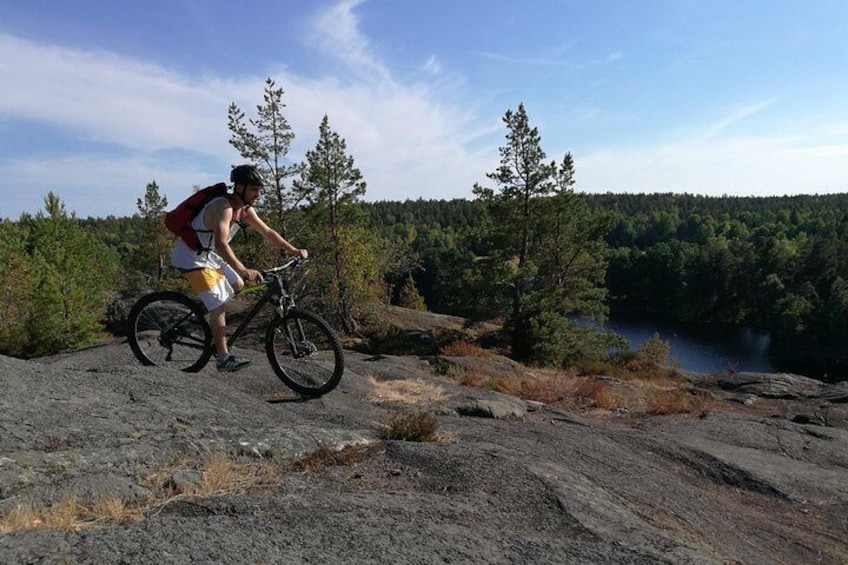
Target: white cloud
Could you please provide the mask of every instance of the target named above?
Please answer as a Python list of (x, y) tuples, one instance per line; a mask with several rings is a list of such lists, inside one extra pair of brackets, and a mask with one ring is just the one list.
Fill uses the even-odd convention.
[(318, 14), (313, 23), (314, 36), (313, 45), (321, 49), (324, 53), (333, 58), (339, 58), (347, 64), (349, 70), (359, 73), (370, 73), (383, 80), (391, 80), (390, 72), (371, 52), (370, 43), (366, 37), (362, 35), (359, 29), (359, 20), (353, 10), (365, 0), (342, 0)]
[(426, 62), (423, 67), (424, 71), (434, 75), (438, 75), (441, 71), (441, 65), (438, 59), (435, 55), (431, 55)]
[(491, 52), (483, 51), (472, 51), (473, 54), (497, 62), (523, 66), (554, 67), (564, 67), (574, 69), (578, 69), (582, 66), (565, 60), (557, 56), (552, 57), (546, 56), (517, 56)]
[(845, 146), (805, 148), (800, 137), (779, 137), (717, 138), (686, 142), (636, 147), (612, 147), (575, 156), (579, 190), (590, 192), (685, 192), (717, 196), (725, 194), (761, 196), (843, 192), (848, 191), (848, 165), (845, 156), (848, 151)]
[(43, 158), (37, 157), (12, 161), (0, 164), (3, 178), (10, 179), (14, 189), (4, 193), (5, 205), (12, 205), (14, 209), (0, 209), (0, 217), (17, 218), (21, 211), (35, 212), (43, 209), (43, 198), (49, 192), (53, 192), (61, 198), (69, 212), (76, 212), (79, 217), (113, 215), (118, 216), (133, 215), (137, 210), (136, 201), (144, 195), (145, 185), (155, 180), (160, 188), (160, 194), (167, 197), (170, 203), (178, 202), (187, 195), (193, 186), (210, 184), (220, 179), (199, 168), (179, 164), (165, 165), (140, 156), (122, 157), (109, 157), (85, 155), (74, 155), (65, 157)]
[[(0, 178), (13, 187), (30, 187), (27, 192), (15, 191), (0, 212), (0, 216), (15, 217), (21, 212), (41, 209), (43, 196), (51, 189), (81, 215), (131, 214), (148, 181), (155, 179), (172, 201), (178, 199), (180, 190), (215, 179), (240, 158), (227, 142), (226, 110), (232, 100), (250, 114), (261, 101), (265, 76), (223, 80), (214, 76), (190, 77), (151, 63), (104, 52), (73, 49), (35, 43), (0, 32), (0, 61), (16, 60), (18, 65), (0, 65), (4, 73), (4, 88), (0, 90), (0, 126), (7, 130), (29, 120), (80, 138), (102, 141), (118, 150), (116, 155), (73, 153), (70, 147), (16, 159), (0, 157)], [(494, 166), (496, 137), (480, 153), (470, 149), (493, 132), (474, 126), (474, 111), (440, 89), (446, 88), (445, 83), (398, 84), (370, 52), (351, 12), (357, 1), (344, 1), (315, 21), (327, 45), (336, 45), (356, 80), (344, 83), (334, 77), (303, 77), (283, 68), (271, 75), (285, 91), (286, 115), (297, 137), (288, 157), (297, 162), (316, 143), (319, 120), (327, 113), (332, 128), (347, 140), (348, 150), (367, 179), (369, 200), (470, 197), (472, 185)], [(191, 154), (190, 163), (177, 163), (173, 154)], [(110, 187), (109, 198), (98, 197)]]
[(0, 60), (16, 62), (3, 67), (4, 88), (0, 89), (0, 109), (5, 115), (74, 130), (77, 135), (141, 150), (151, 150), (171, 146), (189, 146), (202, 151), (214, 152), (219, 145), (212, 141), (226, 136), (226, 126), (222, 109), (226, 107), (228, 93), (216, 82), (213, 89), (209, 83), (178, 75), (162, 67), (104, 52), (77, 50), (41, 44), (0, 33)]
[(758, 113), (769, 107), (774, 102), (773, 98), (745, 106), (734, 111), (729, 115), (722, 118), (711, 125), (707, 128), (703, 135), (705, 138), (714, 137), (721, 132), (734, 124)]
[(836, 144), (834, 145), (828, 145), (790, 149), (784, 150), (783, 154), (790, 157), (815, 158), (820, 158), (824, 159), (833, 158), (843, 158), (848, 157), (848, 144)]

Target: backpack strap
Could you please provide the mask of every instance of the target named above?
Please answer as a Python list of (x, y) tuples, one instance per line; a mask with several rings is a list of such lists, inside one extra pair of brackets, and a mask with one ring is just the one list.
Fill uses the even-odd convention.
[[(247, 225), (241, 218), (243, 209), (236, 210), (232, 196), (228, 194), (222, 196), (226, 198), (229, 205), (234, 210), (233, 217), (230, 222), (230, 225), (234, 224), (238, 224), (240, 229), (244, 234), (245, 240), (247, 237), (246, 231)], [(198, 255), (206, 251), (211, 251), (213, 247), (205, 247), (201, 244), (200, 248), (197, 252)], [(196, 232), (205, 233), (213, 233), (213, 230), (205, 229), (195, 229)], [(209, 204), (210, 201), (205, 203), (198, 214)], [(210, 238), (210, 244), (213, 242)]]

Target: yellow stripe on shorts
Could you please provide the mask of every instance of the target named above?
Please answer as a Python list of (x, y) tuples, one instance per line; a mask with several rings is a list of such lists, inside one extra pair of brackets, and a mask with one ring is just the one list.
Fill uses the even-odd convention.
[(209, 268), (202, 268), (182, 273), (189, 282), (193, 290), (198, 293), (208, 291), (214, 288), (217, 284), (224, 276), (222, 271)]

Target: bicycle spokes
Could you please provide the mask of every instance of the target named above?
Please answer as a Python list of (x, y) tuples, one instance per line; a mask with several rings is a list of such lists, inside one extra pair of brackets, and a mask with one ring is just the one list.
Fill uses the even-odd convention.
[(211, 355), (211, 332), (204, 316), (205, 312), (200, 305), (179, 293), (165, 291), (144, 296), (133, 308), (129, 316), (128, 341), (136, 356), (146, 365), (169, 366), (182, 370), (191, 371), (199, 370), (208, 360)]
[(277, 320), (266, 335), (266, 350), (270, 362), (279, 378), (288, 386), (297, 392), (309, 396), (319, 396), (328, 392), (337, 385), (343, 371), (343, 359), (341, 346), (335, 334), (325, 321), (313, 313), (297, 310)]

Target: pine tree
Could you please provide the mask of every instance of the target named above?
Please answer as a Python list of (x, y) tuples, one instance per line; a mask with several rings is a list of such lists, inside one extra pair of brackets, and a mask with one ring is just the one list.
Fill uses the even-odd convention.
[(382, 269), (377, 252), (378, 241), (364, 226), (365, 217), (357, 203), (367, 188), (359, 169), (355, 167), (353, 157), (348, 155), (345, 140), (330, 128), (328, 118), (325, 114), (319, 127), (319, 139), (314, 149), (307, 152), (300, 179), (294, 183), (295, 189), (308, 204), (306, 214), (312, 233), (311, 245), (314, 252), (322, 257), (320, 270), (324, 270), (324, 283), (329, 291), (325, 296), (324, 305), (328, 315), (347, 331), (353, 331), (356, 316), (377, 302), (380, 295), (380, 274)]
[(28, 342), (27, 327), (30, 306), (35, 292), (34, 275), (26, 249), (26, 232), (21, 222), (15, 223), (8, 220), (0, 220), (0, 265), (4, 265), (0, 272), (0, 353), (13, 356), (22, 356)]
[(424, 299), (420, 294), (411, 275), (409, 275), (400, 290), (398, 304), (400, 307), (421, 311), (425, 311), (427, 310)]
[(488, 264), (482, 263), (493, 279), (505, 263), (513, 265), (512, 276), (500, 286), (510, 289), (512, 306), (508, 324), (511, 330), (513, 356), (521, 359), (549, 363), (562, 363), (574, 358), (577, 351), (590, 349), (590, 340), (576, 339), (577, 330), (568, 317), (577, 314), (595, 316), (604, 312), (604, 292), (603, 229), (581, 223), (581, 204), (573, 191), (574, 167), (572, 156), (567, 152), (559, 166), (553, 161), (547, 163), (538, 129), (530, 125), (524, 106), (520, 104), (516, 112), (508, 110), (503, 119), (507, 128), (506, 143), (500, 147), (500, 166), (487, 175), (498, 187), (492, 188), (475, 185), (474, 192), (486, 206), (490, 220), (488, 228), (490, 253)]
[(137, 199), (137, 208), (144, 224), (142, 236), (133, 262), (135, 267), (144, 277), (148, 281), (156, 285), (164, 279), (167, 257), (172, 245), (172, 238), (168, 233), (164, 225), (164, 216), (169, 202), (166, 197), (160, 196), (158, 185), (155, 180), (147, 184), (144, 199)]
[(282, 112), (286, 105), (281, 101), (285, 90), (276, 87), (274, 80), (269, 77), (265, 82), (264, 103), (257, 106), (257, 118), (246, 119), (246, 115), (235, 103), (231, 103), (228, 109), (228, 127), (231, 133), (230, 143), (243, 158), (258, 166), (270, 185), (270, 191), (263, 195), (262, 208), (269, 213), (271, 224), (285, 236), (287, 229), (288, 213), (298, 205), (299, 201), (298, 195), (285, 185), (285, 181), (300, 172), (301, 166), (285, 160), (295, 135)]
[(42, 355), (80, 346), (90, 342), (101, 329), (100, 321), (104, 304), (106, 290), (115, 286), (115, 266), (105, 259), (108, 255), (101, 244), (84, 232), (73, 214), (69, 215), (60, 199), (51, 192), (45, 198), (45, 211), (28, 220), (28, 241), (29, 257), (35, 288), (27, 322), (28, 339), (25, 355)]

